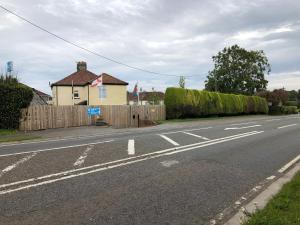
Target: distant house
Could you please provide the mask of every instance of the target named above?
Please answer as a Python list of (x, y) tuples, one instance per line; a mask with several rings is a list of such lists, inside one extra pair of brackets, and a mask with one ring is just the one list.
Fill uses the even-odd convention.
[[(127, 87), (128, 83), (108, 74), (104, 73), (97, 75), (87, 70), (87, 66), (86, 62), (77, 62), (77, 71), (68, 76), (63, 79), (52, 84), (51, 85), (53, 96), (53, 105), (127, 105)], [(99, 78), (103, 79), (101, 87), (91, 85), (94, 80)]]
[[(155, 91), (149, 92), (144, 91), (139, 93), (139, 98), (132, 93), (133, 92), (128, 92), (128, 104), (131, 105), (136, 105), (134, 104), (143, 105), (163, 105), (164, 103), (164, 93)], [(139, 103), (138, 101), (139, 99)]]
[(32, 88), (27, 85), (23, 84), (24, 85), (32, 89), (33, 93), (33, 98), (30, 104), (30, 106), (41, 105), (48, 105), (52, 103), (52, 97), (49, 95), (38, 90), (34, 88)]

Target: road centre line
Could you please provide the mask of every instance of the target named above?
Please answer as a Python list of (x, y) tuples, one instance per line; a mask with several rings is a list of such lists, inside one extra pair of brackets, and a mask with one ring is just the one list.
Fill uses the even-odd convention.
[(263, 126), (261, 125), (251, 125), (253, 126), (239, 127), (232, 127), (226, 128), (223, 130), (238, 130), (251, 128)]
[(13, 164), (9, 166), (8, 166), (0, 172), (0, 178), (6, 173), (14, 169), (20, 165), (24, 163), (34, 157), (37, 153), (32, 153), (34, 154), (29, 155), (25, 157), (24, 157)]
[(175, 146), (179, 146), (181, 144), (179, 144), (173, 140), (166, 136), (161, 134), (162, 135), (158, 135), (167, 141)]
[(289, 124), (291, 125), (287, 125), (279, 127), (276, 129), (281, 129), (290, 127), (295, 126), (297, 126), (297, 124)]
[[(183, 149), (183, 151), (186, 151), (195, 149), (224, 142), (241, 138), (249, 136), (259, 134), (265, 131), (252, 131), (254, 132), (249, 132), (217, 139), (188, 145), (174, 148), (167, 149), (145, 154), (139, 156), (131, 157), (110, 162), (95, 165), (77, 169), (75, 169), (58, 173), (30, 179), (7, 184), (0, 185), (1, 190), (6, 187), (14, 186), (26, 183), (33, 182), (37, 182), (44, 179), (48, 178), (64, 176), (59, 178), (51, 180), (43, 181), (39, 183), (31, 184), (12, 189), (4, 190), (0, 191), (0, 195), (9, 193), (21, 190), (52, 183), (62, 180), (64, 180), (93, 173), (105, 170), (123, 166), (143, 161), (169, 155), (171, 151), (179, 149)], [(94, 169), (89, 171), (83, 172), (88, 169)], [(73, 174), (76, 172), (80, 172), (81, 173)], [(110, 165), (115, 163), (119, 164)], [(133, 161), (127, 161), (131, 159)]]
[(0, 155), (0, 157), (4, 157), (16, 155), (26, 154), (31, 153), (35, 153), (49, 151), (64, 149), (79, 147), (91, 145), (95, 145), (105, 143), (113, 142), (115, 140), (107, 140), (109, 141), (104, 141), (91, 143), (76, 145), (66, 146), (53, 148), (37, 150), (21, 152), (13, 153), (6, 154)]
[(266, 120), (266, 122), (278, 121), (282, 119), (269, 119), (271, 120)]
[(300, 160), (300, 155), (298, 155), (298, 156), (285, 165), (280, 169), (278, 171), (279, 173), (283, 173), (296, 163)]
[(182, 133), (196, 137), (204, 140), (210, 140), (210, 139), (202, 136), (191, 133), (187, 132), (182, 132)]
[(132, 138), (131, 140), (128, 140), (128, 155), (135, 155), (135, 142)]
[(84, 151), (82, 155), (80, 155), (80, 156), (73, 165), (76, 167), (80, 167), (84, 162), (86, 158), (87, 157), (89, 152), (94, 149), (94, 145), (88, 145), (88, 146), (85, 151)]
[(237, 126), (244, 125), (258, 123), (254, 121), (252, 122), (241, 123), (235, 124), (230, 124), (230, 126)]

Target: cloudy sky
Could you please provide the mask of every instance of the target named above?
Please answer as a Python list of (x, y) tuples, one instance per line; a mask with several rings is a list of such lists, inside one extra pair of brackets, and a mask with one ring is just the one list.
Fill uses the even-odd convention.
[[(28, 19), (69, 40), (96, 52), (134, 66), (161, 73), (191, 76), (187, 80), (187, 87), (200, 89), (204, 88), (204, 81), (209, 70), (213, 68), (211, 57), (226, 46), (237, 44), (245, 48), (253, 50), (264, 50), (272, 66), (272, 73), (266, 78), (270, 81), (268, 88), (300, 89), (300, 0), (214, 0), (105, 0), (1, 0), (3, 5)], [(10, 60), (14, 61), (14, 67), (21, 81), (37, 89), (51, 93), (48, 83), (57, 81), (75, 71), (77, 61), (87, 61), (89, 70), (97, 74), (104, 72), (109, 73), (130, 83), (129, 91), (138, 80), (140, 86), (147, 91), (153, 87), (158, 90), (163, 90), (168, 86), (178, 85), (178, 77), (159, 76), (133, 70), (107, 61), (76, 48), (56, 39), (0, 9), (0, 70), (5, 71), (5, 63)]]

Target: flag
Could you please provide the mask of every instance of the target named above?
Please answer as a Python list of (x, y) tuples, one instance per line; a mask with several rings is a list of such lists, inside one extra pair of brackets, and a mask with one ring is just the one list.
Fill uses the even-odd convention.
[(138, 97), (138, 85), (136, 82), (136, 84), (133, 91), (133, 96)]
[(102, 76), (99, 77), (92, 82), (91, 86), (93, 87), (98, 86), (98, 87), (102, 85)]

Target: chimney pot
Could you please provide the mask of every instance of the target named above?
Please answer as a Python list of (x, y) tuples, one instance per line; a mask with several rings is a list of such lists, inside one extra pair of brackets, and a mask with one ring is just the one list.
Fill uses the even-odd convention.
[(81, 62), (77, 62), (77, 71), (87, 70), (87, 63), (83, 61), (79, 61)]

